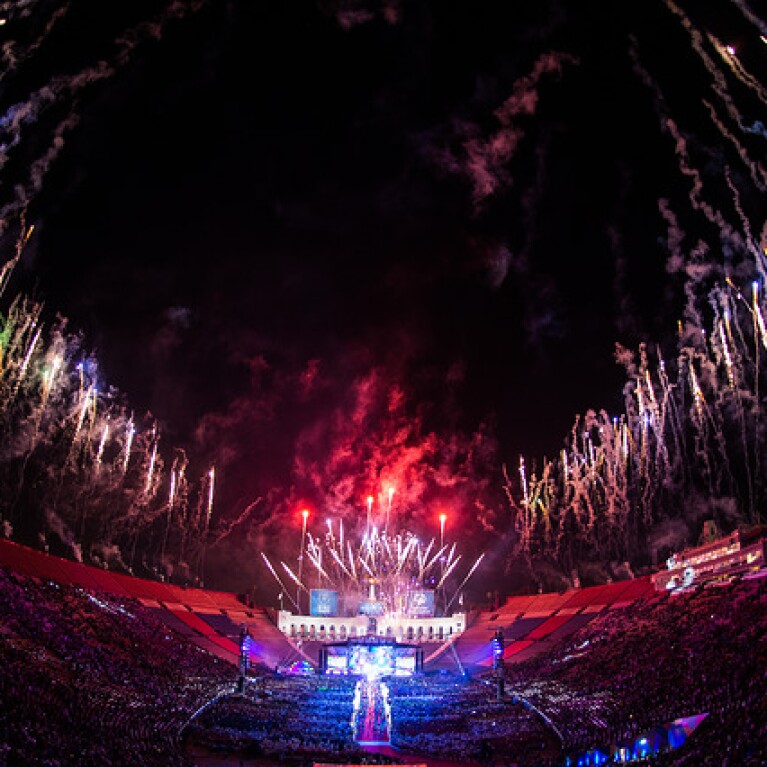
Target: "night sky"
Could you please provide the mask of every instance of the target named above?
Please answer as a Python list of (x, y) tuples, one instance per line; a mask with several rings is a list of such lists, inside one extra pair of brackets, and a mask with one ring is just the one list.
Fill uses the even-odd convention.
[[(302, 501), (335, 511), (389, 479), (411, 488), (398, 487), (408, 518), (428, 528), (438, 504), (453, 507), (481, 547), (505, 534), (501, 466), (557, 455), (576, 415), (590, 408), (621, 412), (625, 374), (614, 358), (615, 345), (672, 345), (684, 304), (685, 272), (669, 267), (669, 229), (658, 200), (671, 200), (685, 229), (691, 182), (681, 168), (665, 118), (675, 119), (708, 176), (713, 200), (730, 198), (722, 173), (726, 141), (705, 116), (712, 83), (680, 18), (664, 3), (447, 1), (443, 0), (188, 2), (74, 0), (57, 14), (57, 2), (4, 3), (0, 37), (17, 45), (0, 85), (8, 161), (0, 167), (4, 259), (12, 254), (24, 199), (35, 230), (14, 277), (14, 287), (44, 299), (49, 317), (62, 313), (96, 353), (104, 381), (120, 390), (136, 413), (157, 418), (168, 446), (184, 447), (199, 470), (215, 463), (218, 473), (217, 519), (233, 518), (257, 496), (265, 499), (236, 549), (241, 552), (278, 534), (269, 522)], [(698, 28), (734, 45), (752, 73), (764, 69), (767, 49), (740, 1), (713, 13), (683, 4)], [(211, 570), (227, 588), (241, 585), (230, 550), (211, 554)], [(16, 125), (6, 111), (34, 100), (46, 84), (57, 96)], [(710, 240), (710, 259), (721, 262), (718, 238), (703, 230), (690, 237)], [(765, 145), (753, 115), (749, 136), (760, 159)], [(28, 169), (54, 145), (37, 183)], [(55, 128), (74, 115), (57, 142)]]

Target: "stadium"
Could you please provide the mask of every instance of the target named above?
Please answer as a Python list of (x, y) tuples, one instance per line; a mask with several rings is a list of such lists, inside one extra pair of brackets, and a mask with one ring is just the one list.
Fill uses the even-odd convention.
[(756, 2), (488, 2), (428, 0), (0, 0), (0, 767), (312, 767), (406, 764), (434, 767), (765, 767), (767, 763), (767, 120), (767, 14)]
[[(220, 765), (416, 763), (420, 764), (595, 765), (613, 763), (763, 765), (767, 759), (764, 662), (767, 638), (767, 584), (763, 539), (758, 531), (733, 535), (678, 554), (657, 572), (635, 579), (553, 593), (509, 597), (497, 606), (446, 615), (427, 589), (403, 615), (391, 615), (377, 603), (374, 584), (354, 616), (339, 608), (336, 591), (311, 589), (309, 611), (304, 615), (246, 601), (234, 594), (146, 580), (61, 559), (8, 541), (0, 542), (0, 646), (3, 668), (0, 713), (0, 763), (12, 765)], [(391, 627), (414, 621), (400, 633)]]

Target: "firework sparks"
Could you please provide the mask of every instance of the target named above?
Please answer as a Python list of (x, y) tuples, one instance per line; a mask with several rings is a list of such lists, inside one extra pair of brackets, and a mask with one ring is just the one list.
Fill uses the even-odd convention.
[(208, 487), (207, 508), (206, 517), (208, 526), (212, 517), (214, 500), (215, 476), (215, 467), (211, 467), (208, 473)]
[(104, 426), (98, 448), (96, 456), (94, 461), (97, 471), (100, 467), (102, 462), (104, 451), (108, 437), (109, 433), (109, 425), (107, 421)]
[[(457, 542), (437, 547), (435, 537), (424, 544), (415, 534), (405, 531), (392, 536), (385, 531), (372, 527), (369, 534), (364, 532), (356, 547), (349, 538), (342, 548), (332, 535), (332, 528), (326, 519), (327, 532), (318, 537), (309, 532), (298, 559), (299, 565), (298, 575), (284, 562), (280, 563), (288, 577), (301, 591), (308, 592), (313, 578), (318, 588), (336, 589), (345, 604), (373, 597), (382, 604), (387, 612), (405, 614), (411, 593), (425, 589), (436, 591), (446, 588), (458, 571), (462, 558), (457, 552)], [(304, 556), (312, 566), (306, 580), (302, 575), (300, 566)], [(462, 588), (466, 583), (470, 575), (463, 580)], [(272, 567), (269, 572), (277, 579)], [(301, 604), (297, 597), (293, 604)], [(279, 585), (284, 588), (284, 584), (278, 579)]]
[(123, 464), (122, 466), (124, 475), (127, 472), (131, 454), (131, 450), (135, 434), (135, 428), (132, 417), (127, 421), (126, 429), (126, 433), (124, 447)]
[(156, 440), (153, 444), (150, 458), (148, 466), (144, 490), (145, 495), (149, 496), (152, 489), (154, 477), (154, 470), (157, 457), (158, 444)]

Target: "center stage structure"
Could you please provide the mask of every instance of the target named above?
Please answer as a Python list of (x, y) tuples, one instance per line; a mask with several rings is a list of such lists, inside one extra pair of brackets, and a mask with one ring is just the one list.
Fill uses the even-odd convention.
[(372, 679), (387, 676), (398, 676), (405, 677), (423, 671), (424, 651), (422, 647), (412, 644), (399, 643), (392, 639), (371, 636), (346, 641), (326, 644), (320, 648), (319, 672), (334, 675), (357, 675)]
[[(360, 540), (346, 535), (342, 521), (335, 527), (330, 519), (322, 536), (316, 536), (307, 530), (308, 511), (304, 510), (301, 545), (295, 570), (283, 561), (279, 563), (284, 574), (279, 573), (263, 552), (262, 558), (282, 589), (277, 624), (284, 635), (295, 641), (343, 642), (369, 638), (395, 643), (445, 642), (462, 633), (466, 627), (466, 614), (460, 609), (463, 601), (462, 590), (485, 557), (482, 553), (468, 570), (461, 572), (462, 555), (458, 552), (456, 543), (445, 542), (445, 515), (440, 515), (440, 536), (423, 543), (417, 535), (408, 531), (390, 535), (388, 525), (381, 531), (371, 523), (372, 498), (368, 498), (368, 523)], [(296, 610), (283, 609), (282, 601), (287, 598)], [(286, 585), (286, 580), (294, 585), (295, 591)], [(302, 607), (309, 601), (308, 612)]]
[(288, 611), (281, 610), (278, 614), (278, 626), (282, 633), (293, 640), (326, 641), (341, 641), (371, 636), (403, 642), (439, 642), (448, 640), (463, 632), (466, 627), (466, 614), (461, 612), (442, 617), (418, 617), (388, 613), (377, 617), (360, 615), (356, 616), (333, 616), (295, 615)]

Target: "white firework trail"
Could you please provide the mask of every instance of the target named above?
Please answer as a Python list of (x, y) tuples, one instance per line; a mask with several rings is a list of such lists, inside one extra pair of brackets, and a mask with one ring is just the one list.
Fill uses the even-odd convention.
[(154, 470), (157, 457), (158, 446), (158, 442), (156, 439), (153, 443), (152, 449), (147, 471), (144, 490), (144, 495), (149, 496), (152, 489), (154, 477)]
[(42, 334), (43, 328), (41, 324), (36, 330), (25, 355), (20, 368), (13, 396), (16, 396), (26, 376), (30, 361)]
[(97, 471), (100, 469), (105, 448), (109, 433), (109, 423), (107, 419), (105, 423), (99, 443), (96, 456), (94, 461)]
[(72, 441), (73, 448), (80, 435), (90, 403), (90, 399), (93, 393), (93, 387), (91, 386), (87, 391), (81, 401), (81, 403), (74, 433)]
[(209, 527), (213, 511), (214, 499), (215, 477), (215, 467), (211, 467), (208, 473), (208, 495), (207, 500), (206, 523)]
[(427, 562), (421, 573), (422, 576), (423, 571), (429, 571), (432, 567), (439, 559), (448, 549), (448, 545), (445, 545), (437, 551), (433, 556), (431, 560)]
[(40, 407), (41, 411), (45, 409), (48, 399), (53, 388), (59, 371), (63, 363), (61, 358), (58, 354), (54, 354), (52, 359), (43, 377), (43, 385), (41, 393), (41, 398)]
[(132, 417), (131, 416), (126, 425), (126, 431), (122, 466), (123, 470), (123, 474), (127, 473), (129, 465), (132, 445), (136, 432)]
[(175, 461), (174, 465), (171, 470), (169, 484), (168, 504), (169, 517), (173, 508), (175, 499), (176, 491), (176, 478), (177, 474), (176, 472)]
[(728, 66), (737, 79), (744, 85), (749, 88), (763, 105), (767, 105), (767, 92), (757, 78), (747, 71), (738, 57), (736, 51), (730, 46), (723, 45), (713, 34), (709, 33), (708, 37), (723, 60)]
[(262, 551), (261, 556), (267, 567), (282, 589), (282, 593), (287, 596), (294, 606), (297, 612), (299, 610), (298, 605), (295, 600), (291, 596), (289, 590), (282, 581), (266, 555)]
[(446, 606), (445, 611), (447, 612), (455, 599), (468, 582), (479, 566), (485, 557), (485, 553), (482, 553), (477, 559), (465, 577), (461, 582)]
[(436, 591), (440, 589), (445, 581), (452, 573), (455, 568), (458, 564), (461, 559), (461, 555), (458, 555), (455, 560), (450, 566), (446, 568), (445, 572), (440, 579), (435, 587)]
[(759, 282), (754, 280), (752, 284), (752, 295), (753, 311), (758, 331), (758, 336), (765, 350), (767, 350), (767, 328), (761, 309), (759, 297)]
[(526, 508), (529, 506), (529, 491), (526, 471), (524, 457), (520, 456), (520, 462), (519, 471), (521, 479), (523, 491), (523, 501)]
[[(725, 330), (725, 321), (720, 321), (718, 325), (721, 346), (727, 374), (729, 385), (731, 389), (736, 389), (736, 381), (735, 377), (732, 357), (729, 346), (728, 335)], [(725, 317), (729, 318), (729, 313), (725, 309)]]
[(284, 562), (280, 562), (283, 568), (294, 583), (305, 592), (309, 593), (309, 590), (302, 582), (293, 572), (289, 566)]

